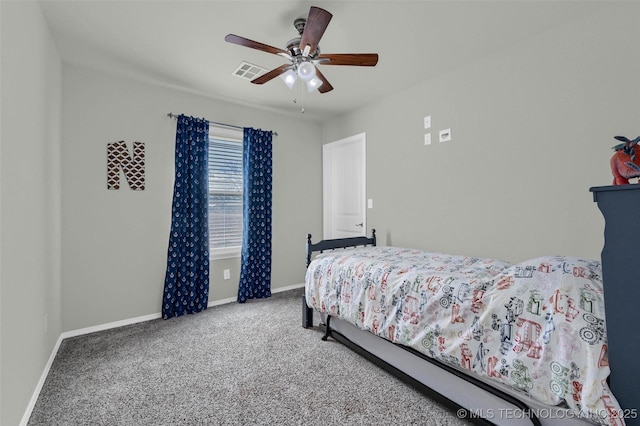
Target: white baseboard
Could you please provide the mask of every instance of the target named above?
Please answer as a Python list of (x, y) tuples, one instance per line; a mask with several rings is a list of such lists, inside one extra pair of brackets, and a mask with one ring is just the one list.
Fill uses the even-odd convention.
[[(299, 284), (296, 284), (275, 289), (271, 290), (271, 293), (274, 294), (291, 290), (299, 288), (303, 288), (305, 286), (304, 282)], [(237, 297), (233, 297), (229, 298), (223, 299), (209, 302), (207, 306), (210, 307), (217, 306), (229, 303), (234, 303), (237, 301)]]
[(272, 293), (278, 293), (291, 290), (305, 287), (305, 283), (298, 283), (300, 284), (295, 284), (288, 286), (282, 287), (272, 290)]
[(235, 297), (230, 297), (232, 298), (221, 299), (219, 300), (209, 301), (207, 307), (210, 308), (210, 307), (222, 305), (236, 302), (237, 298)]
[[(138, 323), (158, 319), (162, 317), (161, 313), (154, 313), (146, 315), (123, 320), (108, 323), (90, 327), (64, 332), (60, 335), (62, 339), (83, 335), (91, 333)], [(235, 296), (230, 298), (222, 299), (211, 301), (208, 303), (207, 307), (211, 307), (236, 302), (237, 298)], [(272, 294), (278, 293), (304, 287), (304, 283), (282, 287), (272, 290)]]
[(128, 319), (116, 321), (99, 325), (69, 331), (61, 333), (61, 338), (64, 339), (92, 333), (94, 332), (107, 330), (137, 323), (144, 322), (161, 318), (161, 313), (154, 313), (146, 315)]
[(34, 408), (47, 376), (63, 339), (62, 335), (60, 335), (45, 366), (44, 370), (38, 382), (30, 400), (21, 420), (19, 426), (27, 426), (29, 419)]
[[(79, 336), (96, 332), (152, 320), (158, 319), (162, 317), (161, 313), (154, 313), (146, 315), (84, 328), (61, 333), (54, 347), (45, 367), (22, 418), (19, 426), (27, 426), (30, 417), (51, 367), (56, 356), (62, 341), (67, 338)], [(235, 302), (237, 298), (233, 297), (224, 299), (212, 301), (208, 303), (207, 307), (212, 307)], [(282, 287), (272, 290), (272, 294), (278, 293), (304, 287), (305, 283), (303, 283)]]

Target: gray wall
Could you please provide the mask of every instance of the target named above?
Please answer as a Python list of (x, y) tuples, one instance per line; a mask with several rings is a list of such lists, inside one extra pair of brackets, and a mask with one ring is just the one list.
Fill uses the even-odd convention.
[[(63, 331), (73, 330), (160, 312), (165, 271), (173, 184), (176, 121), (166, 116), (168, 112), (183, 113), (229, 124), (274, 130), (279, 134), (274, 140), (272, 289), (299, 284), (304, 280), (304, 240), (309, 228), (321, 228), (321, 201), (317, 195), (308, 191), (308, 182), (321, 182), (320, 125), (257, 109), (239, 106), (81, 68), (65, 65), (63, 75), (62, 147), (63, 211), (62, 263), (63, 285)], [(120, 190), (106, 190), (106, 144), (125, 140), (130, 148), (133, 141), (145, 142), (146, 155), (146, 187), (144, 191), (131, 191), (123, 179)], [(212, 262), (209, 301), (236, 297), (239, 274), (239, 259)], [(223, 269), (231, 269), (231, 280), (223, 280)]]
[[(351, 113), (323, 124), (323, 144), (362, 132), (367, 133), (367, 197), (374, 200), (373, 209), (368, 210), (367, 224), (377, 229), (382, 244), (423, 248), (431, 250), (520, 261), (546, 254), (562, 254), (598, 258), (602, 247), (603, 220), (588, 190), (591, 186), (611, 185), (612, 180), (609, 165), (615, 135), (640, 136), (640, 39), (636, 31), (640, 16), (640, 4), (636, 2), (607, 2), (593, 13), (547, 31), (512, 47)], [(425, 114), (432, 117), (432, 144), (425, 147), (423, 121)], [(452, 142), (438, 143), (438, 130), (452, 128)], [(430, 57), (422, 66), (429, 66)]]
[(60, 164), (61, 62), (37, 2), (4, 2), (0, 3), (1, 25), (1, 88), (0, 206), (0, 425), (18, 425), (61, 331), (61, 278), (60, 263), (61, 201)]
[[(1, 310), (0, 363), (1, 385), (0, 425), (18, 425), (62, 332), (160, 313), (170, 218), (176, 121), (165, 116), (169, 112), (184, 113), (226, 123), (275, 130), (280, 134), (274, 139), (274, 162), (272, 290), (302, 283), (305, 271), (303, 250), (306, 233), (321, 230), (321, 201), (317, 195), (321, 179), (320, 125), (289, 116), (233, 104), (62, 64), (37, 2), (2, 2), (0, 11), (2, 20), (2, 143), (0, 153), (0, 296)], [(120, 191), (106, 190), (106, 145), (119, 140), (144, 142), (146, 146), (146, 191), (130, 191), (123, 180)], [(212, 262), (210, 301), (236, 297), (239, 259)], [(231, 280), (222, 280), (222, 269), (231, 269)]]

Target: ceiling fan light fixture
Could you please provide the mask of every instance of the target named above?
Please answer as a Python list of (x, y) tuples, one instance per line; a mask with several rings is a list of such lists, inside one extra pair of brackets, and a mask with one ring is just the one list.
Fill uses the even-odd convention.
[(311, 92), (317, 89), (323, 84), (322, 80), (316, 77), (314, 77), (307, 81), (307, 86), (308, 92)]
[(308, 81), (314, 78), (316, 74), (316, 71), (314, 65), (310, 62), (306, 61), (299, 64), (297, 72), (299, 77), (306, 81)]
[(333, 15), (324, 9), (311, 5), (307, 19), (301, 18), (295, 20), (294, 24), (299, 36), (287, 42), (285, 49), (272, 46), (233, 34), (225, 35), (225, 41), (231, 43), (280, 56), (290, 61), (250, 81), (254, 84), (261, 85), (275, 78), (279, 75), (291, 90), (298, 77), (304, 80), (309, 92), (321, 88), (320, 93), (326, 93), (333, 90), (332, 85), (315, 66), (316, 64), (346, 66), (375, 66), (378, 61), (378, 54), (372, 53), (320, 54), (319, 43)]
[(280, 76), (289, 89), (293, 89), (293, 87), (297, 79), (296, 73), (291, 69), (289, 69), (289, 70), (282, 74)]

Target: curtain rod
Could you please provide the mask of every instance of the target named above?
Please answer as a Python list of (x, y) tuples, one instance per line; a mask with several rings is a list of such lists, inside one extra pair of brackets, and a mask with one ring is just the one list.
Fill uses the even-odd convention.
[[(222, 123), (206, 120), (211, 124), (213, 124), (225, 127), (233, 128), (238, 129), (244, 129), (244, 128), (240, 126)], [(174, 114), (170, 112), (166, 115), (171, 118), (177, 119), (178, 115)], [(276, 131), (272, 131), (273, 135), (278, 136), (278, 134)]]

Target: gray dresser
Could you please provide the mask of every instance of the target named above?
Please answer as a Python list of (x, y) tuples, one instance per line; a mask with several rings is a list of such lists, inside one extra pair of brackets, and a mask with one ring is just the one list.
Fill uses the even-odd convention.
[(625, 421), (627, 425), (640, 425), (640, 199), (640, 184), (596, 187), (589, 188), (605, 220), (604, 245), (601, 256), (603, 275), (609, 362), (611, 370), (610, 381), (610, 388), (625, 412)]

